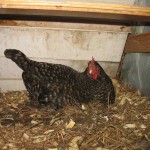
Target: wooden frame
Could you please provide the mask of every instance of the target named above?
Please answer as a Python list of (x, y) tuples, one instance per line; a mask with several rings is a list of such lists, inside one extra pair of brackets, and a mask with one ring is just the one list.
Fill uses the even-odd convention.
[(142, 33), (144, 34), (134, 35), (129, 35), (126, 42), (125, 46), (124, 51), (121, 58), (117, 72), (116, 76), (119, 80), (121, 74), (121, 70), (123, 63), (124, 58), (127, 53), (149, 53), (150, 51), (150, 33)]
[(129, 35), (126, 42), (125, 46), (124, 53), (137, 53), (150, 52), (150, 33), (143, 33), (145, 34), (133, 35)]
[(75, 2), (52, 2), (45, 0), (39, 0), (35, 2), (32, 0), (2, 0), (4, 1), (0, 1), (0, 15), (18, 15), (32, 16), (30, 15), (37, 16), (42, 16), (68, 18), (74, 18), (87, 19), (91, 21), (94, 20), (98, 20), (102, 19), (102, 20), (123, 21), (137, 21), (150, 22), (150, 7), (127, 6), (112, 4), (105, 4), (95, 3)]

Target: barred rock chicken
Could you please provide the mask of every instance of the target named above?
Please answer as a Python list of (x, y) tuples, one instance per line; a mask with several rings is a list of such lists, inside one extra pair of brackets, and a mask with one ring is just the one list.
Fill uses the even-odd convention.
[(31, 101), (38, 100), (39, 104), (49, 105), (51, 108), (58, 109), (70, 104), (79, 103), (77, 104), (85, 103), (89, 102), (93, 100), (98, 100), (105, 105), (109, 103), (114, 103), (115, 99), (115, 93), (113, 85), (111, 80), (98, 63), (92, 57), (92, 61), (89, 62), (87, 67), (84, 72), (80, 73), (70, 67), (64, 65), (47, 63), (43, 62), (39, 62), (31, 60), (26, 56), (21, 51), (13, 49), (7, 49), (4, 53), (6, 57), (10, 59), (16, 63), (23, 71), (22, 76), (25, 86), (29, 94), (29, 98)]

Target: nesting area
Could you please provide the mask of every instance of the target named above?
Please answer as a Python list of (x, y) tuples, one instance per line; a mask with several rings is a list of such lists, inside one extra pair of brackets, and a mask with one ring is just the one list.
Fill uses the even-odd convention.
[(1, 93), (0, 98), (0, 146), (2, 150), (29, 150), (33, 149), (38, 150), (65, 149), (74, 150), (78, 149), (83, 150), (95, 150), (108, 150), (146, 150), (150, 149), (150, 97), (142, 97), (138, 91), (134, 91), (129, 88), (125, 85), (120, 83), (116, 80), (114, 80), (117, 96), (115, 104), (109, 106), (105, 108), (96, 101), (88, 104), (84, 104), (81, 106), (68, 106), (62, 109), (56, 111), (51, 109), (47, 107), (31, 107), (29, 103), (27, 93), (26, 91)]

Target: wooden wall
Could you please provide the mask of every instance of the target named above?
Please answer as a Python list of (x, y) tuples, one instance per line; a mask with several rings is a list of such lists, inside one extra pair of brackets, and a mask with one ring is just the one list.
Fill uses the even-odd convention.
[(0, 42), (1, 40), (0, 49), (0, 85), (1, 91), (14, 90), (21, 90), (25, 89), (21, 79), (21, 75), (22, 71), (12, 61), (5, 58), (3, 53), (5, 49), (9, 48), (13, 48), (18, 49), (24, 52), (28, 56), (32, 59), (40, 61), (48, 62), (65, 64), (79, 71), (83, 71), (87, 65), (92, 56), (98, 61), (99, 61), (106, 71), (111, 77), (115, 76), (119, 61), (123, 51), (127, 35), (130, 31), (129, 27), (113, 25), (105, 25), (87, 24), (83, 24), (47, 22), (22, 22), (16, 21), (5, 22), (5, 26), (3, 26), (4, 21), (0, 21)]

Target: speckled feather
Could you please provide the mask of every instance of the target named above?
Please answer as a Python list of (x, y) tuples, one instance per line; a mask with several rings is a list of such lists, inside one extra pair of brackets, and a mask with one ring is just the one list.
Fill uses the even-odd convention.
[(24, 55), (21, 51), (12, 49), (9, 49), (4, 52), (5, 56), (13, 61), (23, 70), (22, 77), (27, 90), (29, 92), (29, 96), (31, 101), (36, 100), (38, 100), (40, 104), (50, 105), (49, 106), (55, 109), (61, 108), (69, 104), (79, 103), (80, 104), (89, 102), (93, 100), (98, 100), (102, 103), (106, 105), (109, 100), (109, 103), (114, 103), (115, 99), (115, 93), (113, 85), (111, 80), (104, 71), (102, 67), (95, 61), (95, 65), (99, 68), (99, 72), (100, 76), (96, 79), (90, 78), (88, 75), (88, 67), (86, 68), (84, 72), (81, 73), (67, 66), (59, 64), (54, 64), (42, 62), (38, 62), (31, 60)]

